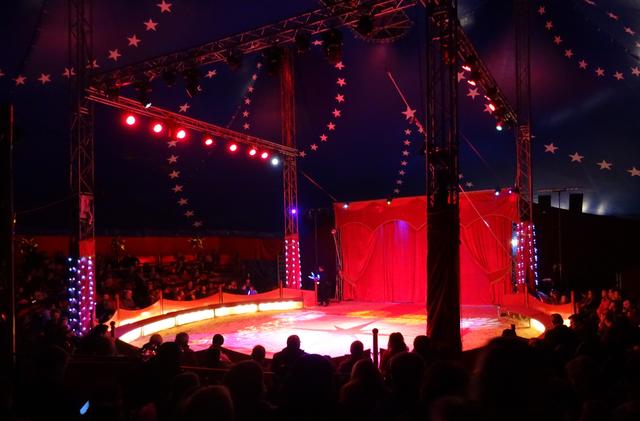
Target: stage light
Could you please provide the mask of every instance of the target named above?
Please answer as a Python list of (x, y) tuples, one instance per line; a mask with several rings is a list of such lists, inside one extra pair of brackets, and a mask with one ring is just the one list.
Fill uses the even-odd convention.
[(480, 78), (480, 73), (477, 71), (473, 71), (470, 75), (468, 81), (467, 81), (469, 85), (476, 86)]
[(473, 66), (477, 60), (475, 56), (468, 56), (463, 63), (461, 67), (465, 70), (467, 71), (471, 71)]
[(513, 190), (510, 186), (508, 189), (508, 194), (510, 194), (510, 196), (513, 192)]
[(347, 209), (349, 208), (349, 204), (348, 202), (344, 202), (342, 207), (344, 208), (342, 209)]
[(233, 143), (228, 146), (229, 151), (234, 152), (235, 152), (239, 149), (238, 148), (237, 144)]
[(392, 198), (387, 198), (386, 203), (388, 205), (390, 205), (392, 202)]
[(488, 105), (489, 109), (493, 112), (496, 110), (496, 106), (492, 103), (489, 103)]
[(261, 158), (261, 159), (265, 160), (268, 159), (269, 155), (269, 153), (265, 151), (266, 152), (262, 152), (260, 156)]
[(254, 147), (252, 147), (249, 151), (249, 155), (253, 157), (254, 156), (257, 154), (257, 149)]
[(179, 129), (176, 133), (176, 138), (180, 140), (182, 140), (186, 138), (187, 134), (185, 130), (183, 129)]
[(214, 146), (215, 141), (214, 140), (211, 136), (205, 136), (204, 141), (203, 141), (206, 146)]
[(297, 210), (296, 208), (292, 208), (291, 207), (290, 212), (292, 215), (296, 215), (297, 214)]
[(502, 131), (504, 127), (503, 128), (503, 123), (500, 121), (499, 120), (496, 124), (496, 130), (498, 131)]
[(279, 158), (277, 157), (273, 157), (271, 160), (271, 165), (274, 166), (278, 166), (280, 162)]
[(155, 123), (152, 127), (152, 131), (157, 134), (161, 133), (164, 129), (164, 126), (160, 123)]
[(518, 245), (518, 241), (517, 237), (514, 236), (511, 241), (511, 244), (513, 248), (516, 248)]
[(342, 53), (342, 33), (337, 29), (332, 29), (322, 34), (323, 45), (324, 49), (325, 56), (331, 64), (336, 64), (341, 61)]
[(301, 30), (296, 33), (295, 38), (295, 45), (298, 53), (302, 54), (308, 51), (310, 47), (311, 43), (309, 36), (306, 32), (305, 32)]
[(137, 120), (135, 116), (131, 114), (130, 114), (125, 117), (125, 123), (130, 126), (131, 126), (135, 125)]
[(495, 197), (496, 196), (499, 196), (501, 191), (501, 189), (500, 188), (496, 188), (494, 192)]

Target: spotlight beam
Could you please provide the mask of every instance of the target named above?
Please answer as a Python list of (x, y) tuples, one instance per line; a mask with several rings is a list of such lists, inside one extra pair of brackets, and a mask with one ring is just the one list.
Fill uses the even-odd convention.
[(88, 88), (86, 91), (87, 99), (93, 102), (105, 105), (138, 115), (161, 121), (171, 121), (180, 127), (213, 136), (218, 139), (273, 151), (283, 155), (294, 157), (298, 157), (298, 149), (279, 144), (268, 140), (242, 133), (189, 117), (154, 106), (146, 108), (137, 101), (121, 96), (116, 99), (110, 99), (104, 93), (93, 88)]

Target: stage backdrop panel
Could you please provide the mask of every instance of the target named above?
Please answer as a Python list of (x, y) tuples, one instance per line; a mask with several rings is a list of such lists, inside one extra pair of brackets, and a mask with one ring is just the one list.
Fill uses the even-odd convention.
[[(379, 302), (401, 302), (426, 303), (426, 198), (421, 197), (395, 198), (389, 206), (385, 200), (353, 202), (345, 210), (340, 203), (335, 205), (336, 225), (340, 235), (343, 261), (344, 299)], [(492, 304), (494, 291), (507, 289), (511, 274), (511, 247), (512, 225), (517, 219), (517, 195), (503, 191), (497, 197), (493, 190), (466, 193), (460, 196), (461, 242), (460, 246), (461, 304)]]

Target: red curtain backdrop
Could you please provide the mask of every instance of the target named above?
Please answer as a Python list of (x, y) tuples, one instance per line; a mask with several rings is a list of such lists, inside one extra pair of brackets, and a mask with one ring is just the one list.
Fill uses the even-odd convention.
[[(345, 210), (341, 204), (335, 204), (336, 226), (340, 233), (343, 262), (344, 298), (361, 301), (426, 303), (426, 202), (424, 197), (396, 198), (389, 206), (385, 200), (354, 202)], [(479, 191), (460, 195), (461, 244), (460, 249), (461, 273), (461, 304), (491, 304), (494, 288), (506, 288), (510, 278), (511, 268), (511, 247), (512, 223), (517, 220), (517, 196), (504, 191), (497, 197), (493, 191)]]

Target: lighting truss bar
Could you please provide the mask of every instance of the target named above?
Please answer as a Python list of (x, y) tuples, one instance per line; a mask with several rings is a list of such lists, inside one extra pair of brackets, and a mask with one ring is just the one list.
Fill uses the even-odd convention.
[[(163, 69), (170, 69), (178, 74), (195, 66), (200, 66), (225, 61), (230, 51), (243, 55), (254, 53), (275, 45), (294, 44), (296, 34), (301, 31), (308, 35), (316, 35), (337, 27), (356, 24), (361, 15), (360, 2), (341, 1), (335, 4), (311, 11), (245, 32), (233, 35), (189, 49), (160, 56), (97, 75), (93, 78), (92, 85), (100, 87), (107, 82), (120, 86), (128, 85), (134, 82), (135, 78), (144, 75), (148, 77), (159, 74)], [(365, 3), (371, 7), (371, 16), (382, 17), (415, 6), (418, 0), (378, 0)]]
[(490, 88), (496, 88), (495, 100), (504, 106), (504, 118), (514, 126), (518, 120), (517, 115), (507, 98), (501, 90), (492, 75), (490, 71), (480, 57), (461, 25), (458, 25), (457, 33), (458, 43), (458, 55), (463, 62), (468, 57), (475, 57), (477, 62), (473, 63), (480, 75), (479, 84), (485, 91)]
[(298, 156), (297, 149), (269, 141), (261, 138), (238, 132), (160, 108), (153, 106), (146, 108), (137, 101), (121, 96), (117, 99), (112, 99), (107, 97), (100, 91), (93, 88), (86, 89), (86, 98), (91, 101), (143, 116), (159, 120), (160, 122), (169, 121), (187, 129), (209, 134), (219, 139), (276, 151), (282, 155), (294, 157)]

